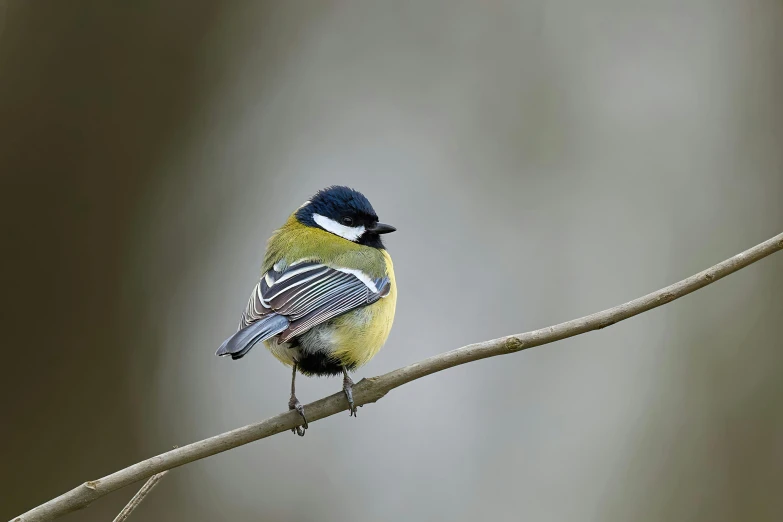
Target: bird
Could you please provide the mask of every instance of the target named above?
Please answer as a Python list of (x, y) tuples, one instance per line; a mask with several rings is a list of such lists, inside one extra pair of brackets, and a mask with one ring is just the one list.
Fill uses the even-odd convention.
[(252, 291), (235, 333), (225, 340), (216, 352), (217, 356), (230, 356), (234, 361), (243, 357), (261, 341), (275, 358), (292, 369), (289, 409), (300, 413), (302, 424), (291, 430), (303, 437), (309, 426), (304, 408), (296, 396), (295, 385), (297, 372), (306, 376), (343, 376), (343, 392), (348, 403), (349, 415), (355, 417), (357, 413), (352, 391), (354, 383), (348, 374), (371, 360), (386, 342), (395, 316), (397, 292), (392, 260), (380, 236), (396, 231), (395, 227), (380, 222), (374, 208), (361, 192), (345, 186), (330, 186), (317, 192), (294, 211), (282, 227), (276, 230), (268, 241), (259, 279)]

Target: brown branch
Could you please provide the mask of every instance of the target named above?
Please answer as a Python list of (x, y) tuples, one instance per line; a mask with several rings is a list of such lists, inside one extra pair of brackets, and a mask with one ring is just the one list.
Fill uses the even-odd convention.
[(113, 522), (124, 522), (139, 505), (164, 476), (168, 473), (168, 469), (149, 478), (142, 487), (132, 498), (119, 514), (115, 518)]
[[(391, 390), (416, 379), (465, 363), (494, 356), (512, 353), (603, 328), (665, 304), (704, 287), (761, 259), (783, 249), (783, 233), (708, 269), (672, 285), (621, 305), (583, 317), (542, 329), (474, 344), (434, 356), (377, 377), (363, 379), (353, 388), (354, 400), (357, 405), (375, 402)], [(289, 411), (259, 422), (175, 449), (135, 464), (97, 480), (87, 482), (62, 495), (35, 508), (12, 520), (19, 522), (48, 521), (88, 505), (96, 499), (120, 488), (162, 472), (293, 428), (301, 423), (297, 411)], [(346, 410), (348, 406), (344, 394), (340, 392), (305, 406), (309, 423)]]

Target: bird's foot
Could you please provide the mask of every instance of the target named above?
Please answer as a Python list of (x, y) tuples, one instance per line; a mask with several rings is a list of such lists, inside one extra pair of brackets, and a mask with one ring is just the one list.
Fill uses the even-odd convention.
[(344, 373), (343, 390), (349, 405), (349, 416), (357, 417), (357, 409), (355, 405), (352, 392), (352, 388), (354, 384), (350, 378), (347, 373)]
[(309, 426), (305, 415), (304, 408), (297, 398), (293, 394), (289, 401), (289, 410), (296, 410), (300, 415), (303, 421), (303, 425), (291, 429), (292, 433), (295, 433), (300, 436), (304, 436), (306, 431)]

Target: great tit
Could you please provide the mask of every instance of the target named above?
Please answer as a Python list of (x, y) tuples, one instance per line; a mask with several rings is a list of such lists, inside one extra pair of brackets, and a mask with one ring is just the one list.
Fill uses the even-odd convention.
[(343, 375), (343, 388), (351, 416), (357, 416), (352, 391), (353, 382), (348, 373), (369, 361), (380, 350), (390, 333), (395, 313), (397, 293), (392, 261), (383, 244), (381, 235), (395, 231), (395, 227), (379, 222), (377, 214), (366, 197), (358, 191), (342, 186), (332, 186), (318, 192), (298, 208), (269, 239), (259, 280), (252, 292), (236, 332), (221, 345), (215, 355), (240, 359), (258, 342), (263, 342), (276, 359), (293, 368), (289, 409), (299, 411), (303, 424), (294, 431), (303, 437), (308, 426), (304, 409), (295, 394), (296, 371), (308, 376), (326, 376)]

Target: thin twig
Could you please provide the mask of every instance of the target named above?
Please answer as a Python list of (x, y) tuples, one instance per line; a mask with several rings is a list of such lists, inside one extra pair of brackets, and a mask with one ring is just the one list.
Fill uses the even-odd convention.
[[(377, 401), (391, 390), (409, 382), (452, 367), (481, 359), (515, 352), (607, 327), (618, 322), (663, 305), (706, 286), (763, 258), (783, 249), (783, 233), (708, 269), (672, 285), (634, 300), (600, 312), (542, 329), (474, 344), (440, 354), (380, 376), (364, 379), (353, 387), (355, 405), (361, 405)], [(52, 520), (69, 512), (85, 507), (98, 498), (118, 489), (161, 472), (294, 428), (302, 422), (298, 411), (289, 411), (256, 423), (175, 449), (135, 464), (97, 480), (87, 482), (62, 495), (43, 504), (14, 519), (15, 522), (32, 522)], [(346, 410), (349, 406), (343, 393), (339, 392), (305, 406), (310, 423)]]
[(124, 522), (141, 503), (150, 492), (170, 470), (165, 470), (149, 478), (141, 488), (115, 518), (113, 522)]

